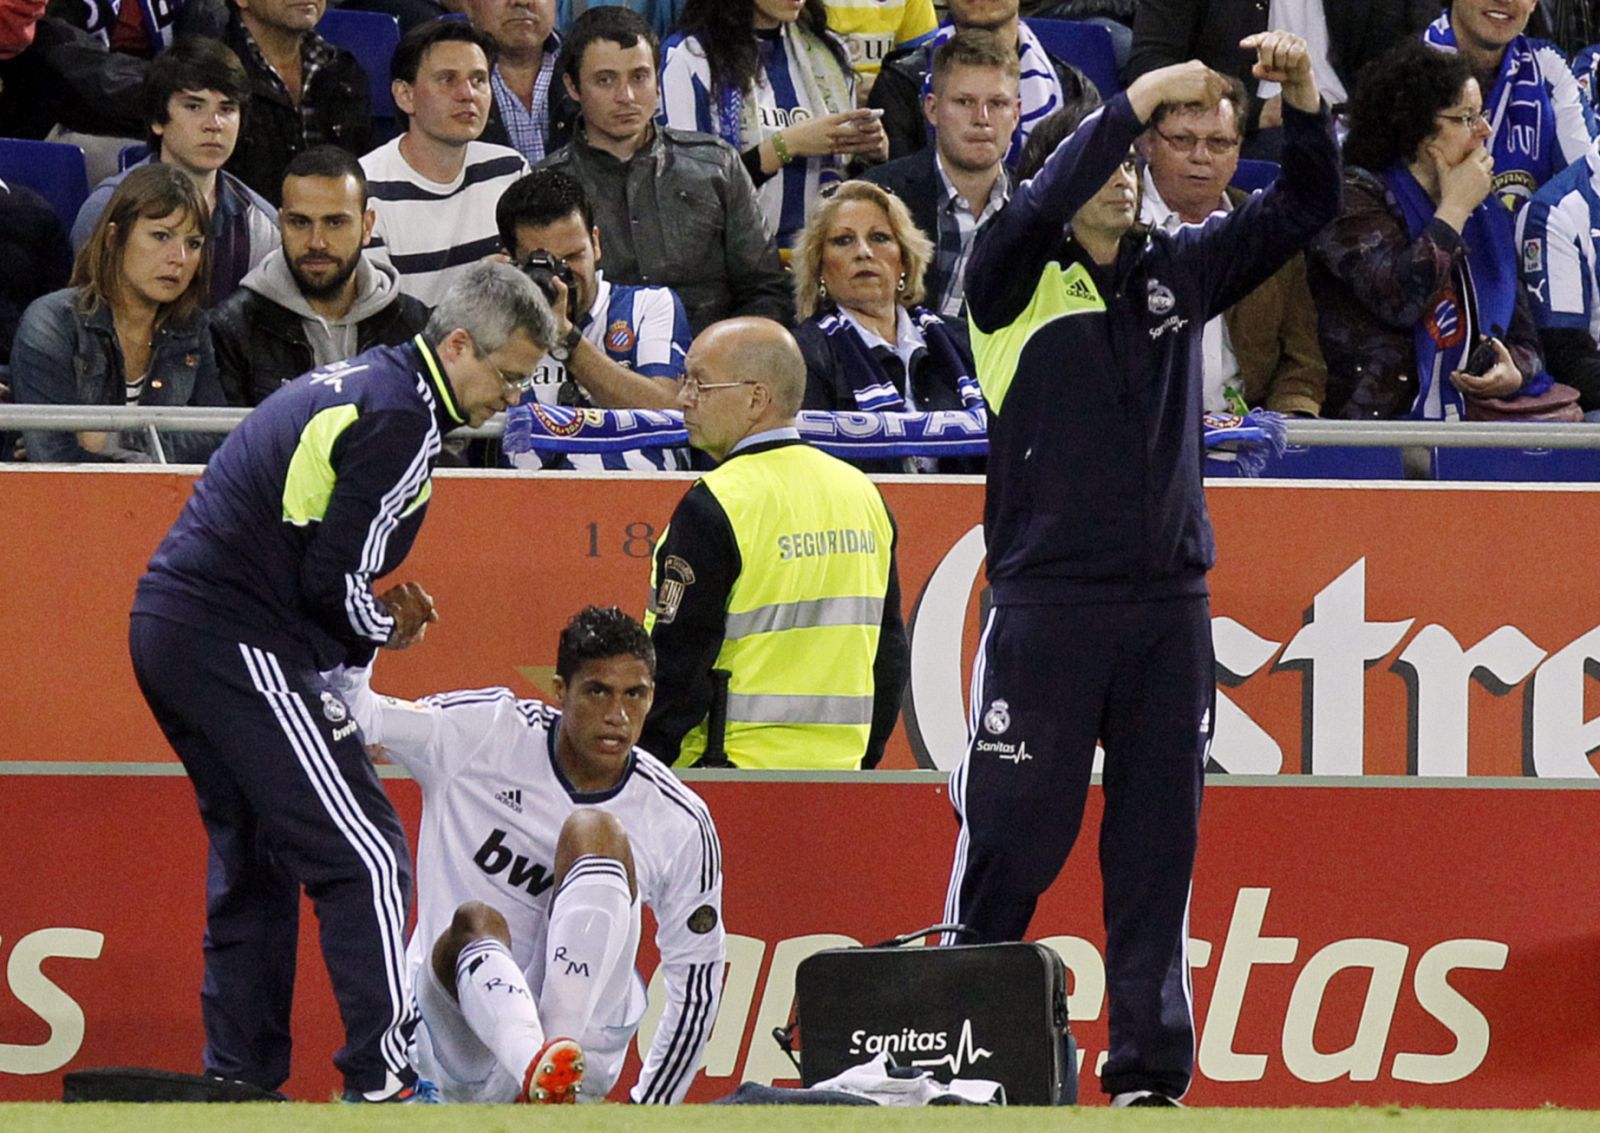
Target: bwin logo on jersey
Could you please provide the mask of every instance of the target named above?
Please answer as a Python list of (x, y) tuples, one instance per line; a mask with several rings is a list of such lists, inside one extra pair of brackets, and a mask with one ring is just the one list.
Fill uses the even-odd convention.
[(1001, 734), (1009, 729), (1011, 721), (1008, 702), (1003, 699), (995, 699), (988, 708), (983, 718), (983, 725), (986, 731), (996, 735)]
[(1149, 313), (1158, 316), (1163, 316), (1169, 313), (1175, 305), (1175, 295), (1168, 287), (1156, 280), (1152, 279), (1147, 282), (1147, 302)]

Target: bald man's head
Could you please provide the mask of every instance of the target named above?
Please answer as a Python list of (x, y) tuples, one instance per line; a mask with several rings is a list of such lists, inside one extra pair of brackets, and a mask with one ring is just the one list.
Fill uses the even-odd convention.
[(720, 321), (703, 331), (697, 342), (708, 350), (727, 374), (751, 380), (767, 387), (776, 412), (786, 419), (793, 418), (803, 403), (806, 380), (806, 366), (798, 345), (790, 332), (776, 321), (757, 317), (741, 317)]

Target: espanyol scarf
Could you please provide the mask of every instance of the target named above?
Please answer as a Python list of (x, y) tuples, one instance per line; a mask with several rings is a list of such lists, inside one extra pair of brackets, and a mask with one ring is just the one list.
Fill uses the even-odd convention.
[[(1506, 185), (1520, 185), (1519, 200), (1507, 199), (1508, 207), (1518, 207), (1531, 193), (1565, 166), (1556, 132), (1556, 112), (1543, 71), (1534, 49), (1538, 42), (1520, 34), (1508, 46), (1492, 91), (1481, 92), (1491, 127), (1490, 149), (1494, 159), (1497, 197)], [(1457, 43), (1447, 9), (1424, 31), (1423, 40), (1437, 49), (1457, 51)]]
[[(903, 393), (891, 381), (885, 381), (870, 349), (850, 321), (835, 310), (818, 320), (819, 329), (834, 339), (845, 359), (843, 368), (858, 408), (865, 412), (902, 411), (907, 408)], [(918, 305), (907, 310), (911, 321), (918, 329), (940, 372), (956, 375), (957, 391), (964, 407), (981, 409), (984, 404), (980, 388), (941, 317)]]
[[(1471, 212), (1461, 234), (1467, 255), (1451, 272), (1450, 282), (1429, 299), (1430, 307), (1412, 329), (1419, 389), (1407, 416), (1417, 419), (1458, 419), (1463, 416), (1464, 396), (1448, 378), (1451, 372), (1460, 368), (1481, 338), (1503, 337), (1512, 320), (1517, 287), (1515, 241), (1512, 215), (1490, 196)], [(1380, 174), (1400, 209), (1409, 239), (1416, 241), (1433, 217), (1436, 205), (1409, 170), (1397, 162)]]
[[(819, 116), (854, 108), (854, 100), (850, 80), (826, 43), (793, 24), (783, 24), (780, 33), (784, 50), (790, 63), (791, 78), (797, 80), (806, 104)], [(721, 89), (717, 110), (716, 134), (740, 152), (760, 143), (763, 137), (754, 100), (747, 100), (743, 93), (731, 87)], [(838, 159), (829, 159), (830, 165)]]
[[(1064, 104), (1064, 95), (1059, 78), (1049, 56), (1025, 21), (1018, 21), (1018, 47), (1021, 72), (1019, 88), (1021, 114), (1004, 161), (1005, 166), (1014, 168), (1031, 131), (1039, 122)], [(931, 91), (932, 58), (942, 44), (955, 35), (957, 28), (947, 23), (939, 28), (926, 48), (929, 65), (923, 77), (922, 94), (924, 99)], [(932, 130), (930, 125), (929, 136), (931, 144)]]
[[(924, 412), (801, 411), (796, 423), (802, 438), (826, 452), (844, 459), (983, 456), (987, 454), (986, 411), (981, 404), (967, 409)], [(554, 451), (574, 453), (606, 453), (653, 447), (679, 447), (688, 443), (680, 412), (673, 410), (610, 410), (531, 404), (528, 413), (509, 415), (502, 440), (503, 452)], [(1284, 432), (1281, 416), (1264, 410), (1253, 410), (1243, 417), (1208, 414), (1204, 420), (1204, 443), (1225, 459), (1236, 459), (1248, 476), (1258, 471), (1270, 451), (1282, 451)]]

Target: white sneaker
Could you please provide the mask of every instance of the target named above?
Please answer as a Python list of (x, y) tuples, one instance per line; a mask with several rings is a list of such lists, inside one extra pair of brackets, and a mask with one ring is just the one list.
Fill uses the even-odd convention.
[(1120, 1093), (1113, 1096), (1110, 1103), (1112, 1108), (1139, 1107), (1163, 1107), (1184, 1108), (1180, 1102), (1174, 1099), (1150, 1090), (1140, 1090)]

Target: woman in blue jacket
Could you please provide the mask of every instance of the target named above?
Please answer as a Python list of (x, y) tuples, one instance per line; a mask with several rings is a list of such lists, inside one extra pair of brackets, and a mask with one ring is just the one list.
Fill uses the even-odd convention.
[[(69, 287), (36, 299), (23, 315), (12, 349), (12, 383), (18, 404), (72, 405), (219, 406), (226, 405), (202, 311), (209, 278), (208, 209), (190, 179), (169, 165), (153, 165), (133, 170), (119, 186), (76, 261)], [(42, 462), (149, 461), (155, 459), (144, 433), (28, 431), (24, 436), (29, 459)], [(219, 441), (208, 434), (175, 434), (162, 439), (169, 460), (204, 463)]]

